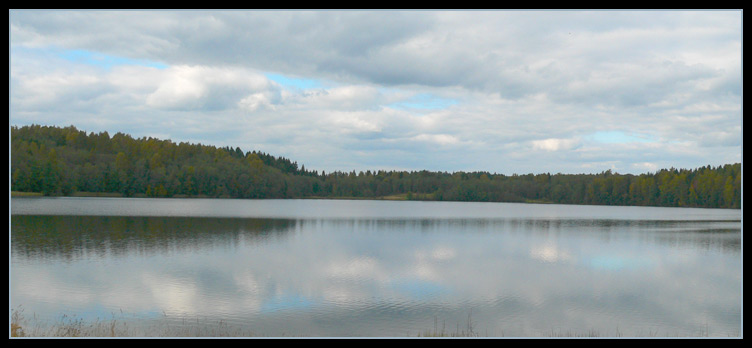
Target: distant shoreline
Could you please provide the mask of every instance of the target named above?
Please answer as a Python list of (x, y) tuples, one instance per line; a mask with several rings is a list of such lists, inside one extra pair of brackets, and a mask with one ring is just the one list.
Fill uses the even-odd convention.
[(241, 198), (387, 200), (485, 202), (552, 203), (587, 205), (741, 208), (741, 163), (686, 169), (667, 169), (639, 175), (614, 173), (610, 169), (597, 174), (519, 174), (508, 175), (481, 171), (467, 172), (384, 170), (317, 172), (289, 159), (255, 151), (244, 152), (239, 148), (219, 147), (145, 138), (137, 139), (121, 133), (111, 137), (105, 132), (97, 134), (80, 131), (72, 126), (64, 128), (35, 126), (11, 127), (12, 143), (11, 190), (18, 192), (39, 192), (46, 196), (97, 197)]
[[(398, 194), (378, 197), (337, 197), (315, 196), (284, 198), (266, 198), (269, 199), (276, 199), (323, 200), (351, 200), (394, 201), (435, 202), (455, 202), (478, 203), (508, 203), (531, 204), (552, 204), (573, 205), (596, 206), (631, 207), (679, 208), (710, 209), (726, 209), (741, 210), (741, 208), (696, 207), (673, 207), (646, 205), (613, 205), (591, 204), (565, 203), (559, 203), (543, 200), (507, 201), (461, 201), (425, 199), (416, 198), (408, 199), (408, 194)], [(40, 197), (61, 197), (126, 198), (146, 198), (163, 199), (167, 198), (190, 199), (242, 199), (244, 198), (226, 197), (216, 197), (200, 195), (198, 196), (176, 195), (169, 197), (150, 197), (143, 194), (138, 194), (128, 197), (118, 193), (82, 192), (77, 192), (71, 195), (65, 196), (45, 196), (41, 193), (37, 192), (29, 192), (11, 191), (11, 198)]]
[[(119, 193), (95, 192), (76, 192), (70, 195), (64, 196), (45, 196), (40, 192), (31, 192), (11, 191), (11, 197), (99, 197), (122, 198), (190, 198), (207, 199), (218, 198), (235, 199), (232, 197), (216, 197), (201, 195), (196, 196), (180, 195), (175, 195), (171, 197), (150, 197), (144, 194), (137, 194), (127, 197)], [(375, 197), (350, 197), (346, 196), (340, 197), (312, 196), (303, 197), (285, 198), (288, 199), (321, 199), (344, 200), (408, 200), (408, 194), (394, 194), (396, 195), (391, 195)]]
[[(95, 192), (76, 192), (71, 195), (65, 196), (45, 196), (40, 192), (31, 192), (11, 191), (11, 197), (98, 197), (121, 198), (186, 198), (209, 199), (215, 198), (226, 199), (236, 199), (233, 197), (216, 197), (201, 195), (196, 196), (180, 195), (175, 195), (171, 197), (150, 197), (144, 194), (137, 194), (127, 197), (119, 193)], [(294, 197), (292, 198), (273, 198), (276, 199), (302, 199), (325, 200), (370, 200), (411, 201), (436, 201), (429, 195), (414, 195), (412, 200), (409, 194), (396, 194), (383, 196), (371, 197), (339, 196), (335, 197), (321, 196)], [(522, 202), (494, 202), (497, 203), (519, 203), (542, 204), (555, 204), (553, 201), (540, 200), (526, 200)], [(469, 201), (472, 202), (484, 202), (495, 203), (487, 201)]]

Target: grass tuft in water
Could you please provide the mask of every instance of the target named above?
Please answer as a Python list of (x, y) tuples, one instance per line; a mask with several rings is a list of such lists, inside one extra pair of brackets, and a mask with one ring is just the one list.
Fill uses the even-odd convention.
[(439, 330), (438, 323), (438, 318), (434, 317), (434, 326), (433, 330), (429, 330), (422, 333), (417, 336), (420, 337), (480, 337), (480, 333), (476, 332), (473, 326), (472, 316), (472, 312), (469, 312), (465, 327), (460, 329), (458, 322), (454, 332), (450, 332), (446, 330), (446, 323), (442, 321), (442, 326)]

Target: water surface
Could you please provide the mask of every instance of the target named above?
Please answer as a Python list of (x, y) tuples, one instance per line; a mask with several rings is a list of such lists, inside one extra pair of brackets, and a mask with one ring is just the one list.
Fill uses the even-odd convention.
[(740, 210), (485, 203), (325, 200), (143, 199), (90, 198), (13, 198), (11, 202), (11, 307), (23, 306), (24, 312), (52, 322), (63, 314), (89, 320), (132, 317), (132, 329), (144, 335), (158, 334), (138, 324), (200, 325), (219, 322), (262, 336), (415, 336), (430, 331), (458, 332), (470, 330), (482, 336), (532, 336), (596, 334), (600, 336), (739, 336), (741, 332), (741, 214)]

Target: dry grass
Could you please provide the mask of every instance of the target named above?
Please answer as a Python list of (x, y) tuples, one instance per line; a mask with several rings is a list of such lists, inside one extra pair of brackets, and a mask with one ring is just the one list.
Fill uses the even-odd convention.
[(11, 337), (126, 337), (130, 336), (127, 323), (114, 319), (106, 321), (98, 320), (91, 322), (86, 322), (81, 318), (64, 315), (57, 322), (52, 325), (43, 325), (34, 315), (30, 321), (23, 314), (24, 310), (21, 308), (12, 311), (11, 320)]

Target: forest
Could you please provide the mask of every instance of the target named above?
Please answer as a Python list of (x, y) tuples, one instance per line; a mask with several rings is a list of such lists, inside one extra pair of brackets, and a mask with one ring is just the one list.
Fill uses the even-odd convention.
[(240, 148), (220, 147), (144, 137), (137, 139), (121, 132), (110, 136), (108, 132), (88, 133), (73, 127), (32, 126), (11, 126), (11, 191), (35, 193), (51, 196), (65, 196), (95, 194), (112, 194), (125, 197), (209, 197), (232, 198), (349, 198), (376, 199), (388, 197), (413, 200), (558, 203), (563, 204), (660, 206), (674, 207), (741, 208), (741, 163), (729, 164), (716, 167), (708, 166), (692, 169), (666, 169), (638, 175), (613, 173), (610, 169), (597, 174), (521, 174), (507, 175), (485, 172), (384, 171), (348, 172), (336, 171), (327, 173), (308, 169), (289, 159), (255, 151), (243, 152)]

